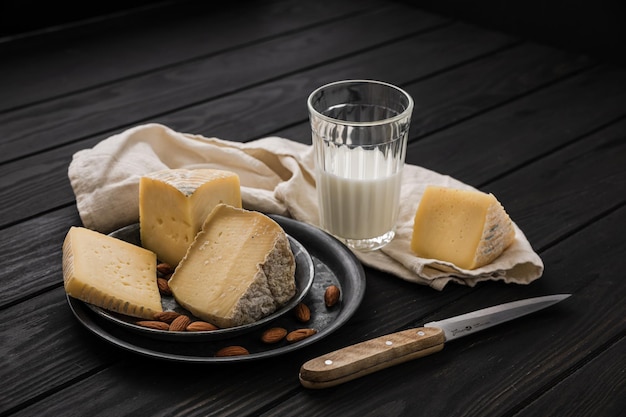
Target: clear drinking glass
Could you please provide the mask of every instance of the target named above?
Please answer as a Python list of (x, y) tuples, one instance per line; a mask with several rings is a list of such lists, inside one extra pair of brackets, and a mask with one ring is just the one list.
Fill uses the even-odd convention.
[(311, 93), (307, 100), (315, 155), (315, 165), (321, 227), (342, 241), (348, 246), (360, 250), (376, 250), (389, 243), (394, 237), (400, 197), (401, 176), (405, 160), (409, 126), (414, 104), (410, 95), (394, 85), (374, 80), (345, 80), (324, 85)]

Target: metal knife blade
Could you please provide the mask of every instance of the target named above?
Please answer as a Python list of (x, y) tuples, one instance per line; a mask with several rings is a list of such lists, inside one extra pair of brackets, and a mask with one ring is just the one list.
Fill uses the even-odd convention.
[(335, 386), (388, 367), (443, 350), (444, 343), (532, 313), (550, 306), (569, 297), (572, 294), (558, 294), (526, 299), (498, 305), (442, 320), (427, 323), (422, 327), (406, 330), (382, 336), (340, 349), (310, 360), (301, 366), (299, 376), (300, 382), (304, 387), (317, 389)]

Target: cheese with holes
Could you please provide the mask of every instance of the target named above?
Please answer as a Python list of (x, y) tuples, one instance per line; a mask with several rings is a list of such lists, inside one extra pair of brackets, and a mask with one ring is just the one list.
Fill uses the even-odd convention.
[(418, 256), (450, 262), (463, 269), (474, 269), (490, 263), (498, 257), (514, 241), (515, 231), (511, 219), (494, 195), (472, 190), (463, 190), (437, 186), (428, 186), (425, 191), (417, 209), (414, 220), (411, 248)]
[(196, 316), (221, 328), (227, 328), (252, 323), (272, 313), (289, 301), (296, 294), (295, 273), (295, 261), (287, 235), (278, 223), (262, 213), (220, 204), (209, 215), (186, 255), (179, 264), (168, 283), (177, 302)]
[(153, 319), (155, 313), (162, 311), (161, 298), (157, 284), (156, 255), (150, 251), (113, 237), (83, 227), (71, 227), (65, 238), (63, 246), (63, 274), (65, 291), (69, 296), (100, 307), (104, 309), (139, 318)]
[(168, 169), (146, 175), (141, 178), (139, 186), (139, 211), (141, 243), (143, 247), (155, 252), (159, 260), (175, 266), (180, 262), (208, 215), (217, 204), (223, 203), (238, 207), (242, 206), (239, 177), (234, 172), (212, 169)]

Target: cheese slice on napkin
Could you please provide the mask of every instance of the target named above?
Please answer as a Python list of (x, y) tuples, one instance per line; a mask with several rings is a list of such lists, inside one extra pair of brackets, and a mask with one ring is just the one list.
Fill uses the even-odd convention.
[(419, 204), (414, 220), (414, 226), (411, 249), (421, 257), (445, 260), (465, 269), (475, 269), (493, 262), (514, 240), (515, 232), (509, 216), (493, 194), (487, 194), (482, 192), (434, 186), (428, 186)]

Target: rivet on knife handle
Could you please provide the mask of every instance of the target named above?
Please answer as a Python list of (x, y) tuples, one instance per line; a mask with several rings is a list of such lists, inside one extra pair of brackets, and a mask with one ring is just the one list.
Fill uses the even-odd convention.
[(445, 339), (442, 329), (431, 327), (427, 328), (421, 327), (390, 334), (349, 346), (310, 360), (302, 365), (299, 376), (302, 386), (309, 388), (324, 388), (334, 386), (400, 363), (440, 351), (443, 347)]

